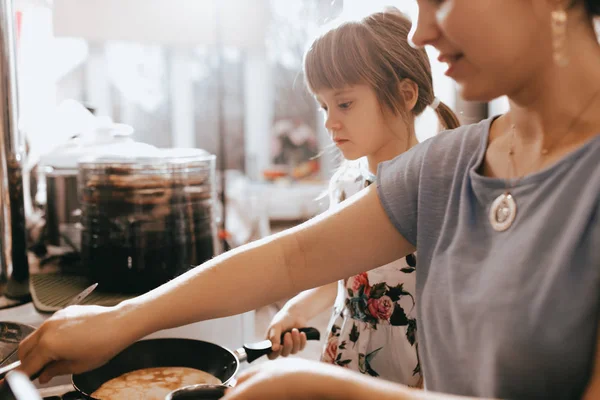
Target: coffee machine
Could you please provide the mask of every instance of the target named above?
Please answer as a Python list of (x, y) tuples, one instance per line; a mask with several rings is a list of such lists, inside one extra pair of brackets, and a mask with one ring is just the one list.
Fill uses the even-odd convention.
[(24, 140), (18, 128), (18, 94), (17, 85), (15, 40), (13, 0), (1, 0), (0, 5), (0, 236), (0, 279), (6, 283), (5, 296), (12, 299), (25, 301), (30, 297), (29, 288), (29, 267), (27, 255), (27, 244), (26, 223), (24, 210), (23, 169), (25, 151)]

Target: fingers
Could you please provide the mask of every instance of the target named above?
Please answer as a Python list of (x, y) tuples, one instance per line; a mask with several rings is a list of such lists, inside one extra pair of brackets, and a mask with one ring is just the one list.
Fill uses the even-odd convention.
[(281, 354), (281, 350), (277, 350), (279, 351), (273, 351), (266, 356), (271, 360), (274, 360), (280, 356)]
[(279, 325), (277, 324), (269, 329), (267, 337), (271, 342), (272, 344), (272, 348), (273, 352), (280, 352), (282, 346), (280, 343), (281, 329)]
[(271, 341), (272, 345), (272, 352), (267, 356), (271, 360), (278, 358), (281, 354), (282, 346), (280, 341), (281, 330), (278, 323), (268, 330), (267, 338)]
[(65, 361), (55, 362), (51, 363), (44, 368), (39, 378), (39, 382), (42, 384), (48, 383), (51, 379), (57, 376), (64, 375), (71, 373), (70, 363)]
[(19, 360), (24, 360), (31, 352), (33, 348), (37, 345), (39, 336), (39, 331), (35, 331), (29, 335), (24, 339), (20, 343), (18, 349), (18, 354)]
[(291, 352), (291, 354), (295, 354), (299, 352), (300, 351), (301, 343), (302, 343), (301, 339), (301, 335), (298, 329), (293, 329), (291, 333), (292, 334), (292, 338), (293, 346)]
[(300, 335), (301, 341), (300, 348), (299, 350), (301, 351), (305, 349), (307, 342), (307, 338), (306, 333), (302, 332)]
[[(286, 357), (297, 353), (305, 348), (307, 340), (305, 333), (300, 333), (299, 330), (294, 328), (292, 331), (285, 334), (284, 337), (283, 343), (280, 350), (277, 355), (278, 356)], [(277, 358), (274, 357), (270, 359)]]
[(25, 357), (21, 359), (21, 365), (20, 369), (30, 377), (34, 376), (40, 371), (49, 363), (53, 361), (51, 358), (45, 355), (43, 351), (29, 351)]
[(295, 328), (284, 334), (283, 339), (280, 344), (281, 330), (280, 325), (278, 324), (270, 328), (267, 336), (272, 343), (272, 352), (267, 356), (271, 361), (279, 357), (285, 357), (297, 353), (305, 348), (307, 340), (305, 333), (300, 333), (298, 329)]
[(287, 332), (284, 336), (283, 345), (281, 351), (281, 357), (285, 357), (289, 356), (293, 348), (293, 344), (292, 333)]

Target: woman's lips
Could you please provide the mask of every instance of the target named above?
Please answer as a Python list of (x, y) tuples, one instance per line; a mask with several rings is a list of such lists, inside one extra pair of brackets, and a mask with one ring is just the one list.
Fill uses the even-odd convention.
[(452, 77), (456, 77), (458, 69), (464, 57), (464, 54), (455, 54), (451, 55), (447, 54), (442, 54), (438, 57), (438, 61), (442, 62), (447, 64), (448, 66), (447, 70), (445, 71), (445, 75)]

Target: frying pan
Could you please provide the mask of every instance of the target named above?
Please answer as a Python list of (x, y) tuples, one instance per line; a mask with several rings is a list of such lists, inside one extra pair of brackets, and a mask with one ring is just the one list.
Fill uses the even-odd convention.
[[(124, 350), (104, 365), (94, 370), (72, 376), (72, 383), (76, 390), (93, 400), (91, 394), (107, 381), (132, 371), (146, 368), (163, 367), (185, 367), (197, 369), (208, 373), (216, 377), (225, 385), (231, 383), (239, 368), (239, 364), (244, 361), (251, 362), (271, 352), (272, 342), (268, 340), (246, 345), (239, 349), (233, 351), (213, 343), (198, 340), (169, 338), (167, 339), (151, 339), (138, 341)], [(308, 340), (320, 340), (320, 332), (314, 328), (303, 328), (298, 330), (305, 333)]]
[(166, 400), (216, 400), (220, 399), (224, 396), (227, 389), (227, 385), (193, 385), (177, 389), (169, 393), (165, 399)]

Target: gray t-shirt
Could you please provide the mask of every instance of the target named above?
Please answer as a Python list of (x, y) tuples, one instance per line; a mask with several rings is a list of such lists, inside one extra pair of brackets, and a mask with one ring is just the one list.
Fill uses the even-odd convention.
[(417, 282), (417, 305), (419, 352), (427, 389), (453, 394), (516, 399), (576, 399), (583, 394), (592, 371), (596, 340), (600, 301), (600, 135), (549, 168), (524, 178), (512, 190), (518, 206), (517, 216), (511, 228), (503, 232), (494, 231), (487, 217), (492, 201), (506, 189), (506, 181), (482, 176), (478, 172), (484, 156), (492, 118), (476, 124), (441, 133), (393, 160), (380, 165), (377, 182), (379, 197), (390, 219), (401, 234), (418, 249)]

